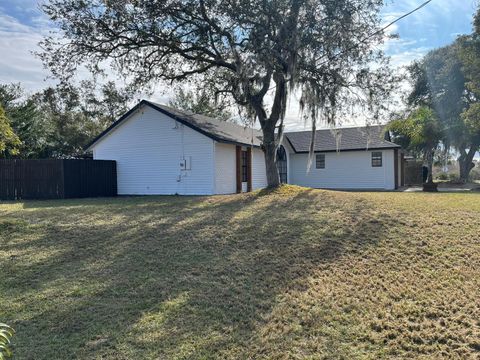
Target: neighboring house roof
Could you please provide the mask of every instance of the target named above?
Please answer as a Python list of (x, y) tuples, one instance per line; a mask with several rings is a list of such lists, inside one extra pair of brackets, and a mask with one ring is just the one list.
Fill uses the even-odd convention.
[(201, 115), (195, 114), (189, 112), (177, 110), (167, 106), (145, 100), (143, 100), (121, 117), (92, 141), (85, 149), (89, 149), (102, 138), (128, 118), (135, 110), (144, 105), (148, 106), (199, 132), (212, 139), (219, 142), (243, 145), (252, 145), (258, 148), (261, 144), (261, 131), (247, 127)]
[[(388, 132), (385, 132), (384, 126), (370, 126), (366, 127), (338, 128), (336, 129), (316, 130), (315, 139), (314, 152), (321, 152), (346, 151), (374, 149), (385, 149), (400, 148), (400, 146), (387, 140), (390, 139)], [(285, 133), (285, 136), (296, 153), (309, 153), (312, 131), (303, 131), (301, 132), (291, 132)]]

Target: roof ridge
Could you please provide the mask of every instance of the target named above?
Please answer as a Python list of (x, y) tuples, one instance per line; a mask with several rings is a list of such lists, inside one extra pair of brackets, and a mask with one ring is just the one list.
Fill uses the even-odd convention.
[[(314, 151), (334, 151), (351, 150), (385, 148), (399, 148), (400, 146), (390, 141), (386, 140), (384, 133), (385, 126), (380, 124), (376, 125), (363, 126), (326, 129), (320, 129), (315, 132), (315, 140)], [(296, 152), (309, 152), (312, 137), (312, 131), (301, 131), (297, 132), (288, 132), (284, 134)]]
[[(321, 131), (344, 130), (342, 129), (361, 129), (374, 128), (383, 127), (387, 125), (385, 124), (377, 124), (375, 125), (355, 126), (350, 126), (334, 128), (330, 128), (316, 129), (316, 132)], [(299, 131), (286, 131), (285, 134), (298, 133), (308, 132), (311, 133), (311, 130), (301, 130)]]
[(213, 120), (224, 125), (237, 127), (245, 129), (252, 129), (256, 131), (260, 130), (255, 128), (247, 125), (242, 125), (235, 122), (232, 122), (227, 120), (223, 120), (213, 117), (199, 113), (196, 113), (176, 108), (170, 106), (148, 100), (144, 100), (144, 101), (159, 107), (166, 108), (166, 110), (174, 111), (188, 117), (199, 116), (203, 117), (210, 120)]

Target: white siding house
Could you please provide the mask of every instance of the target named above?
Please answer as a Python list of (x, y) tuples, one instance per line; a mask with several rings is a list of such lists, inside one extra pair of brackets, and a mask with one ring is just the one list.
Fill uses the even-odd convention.
[(298, 185), (309, 187), (331, 189), (376, 189), (391, 190), (395, 189), (394, 170), (394, 150), (382, 150), (383, 163), (381, 167), (372, 167), (371, 162), (372, 151), (365, 150), (363, 151), (349, 151), (320, 153), (325, 156), (325, 167), (317, 170), (315, 156), (313, 160), (310, 171), (307, 171), (308, 154), (293, 154), (290, 156), (291, 162), (290, 170), (291, 176), (291, 182)]
[[(115, 160), (117, 164), (117, 185), (119, 194), (135, 194), (139, 195), (158, 194), (212, 194), (214, 190), (214, 179), (212, 175), (214, 167), (212, 160), (214, 151), (214, 141), (190, 128), (147, 106), (140, 108), (131, 115), (129, 120), (121, 124), (95, 145), (93, 149), (93, 155), (95, 159), (107, 160)], [(191, 170), (182, 170), (180, 164), (183, 159), (191, 159)]]
[(267, 186), (266, 171), (264, 154), (262, 150), (258, 148), (254, 148), (252, 156), (252, 170), (253, 190), (264, 188)]
[[(246, 153), (249, 147), (251, 152), (249, 168), (251, 174), (252, 190), (265, 187), (266, 183), (263, 152), (259, 148), (258, 132), (241, 126), (217, 121), (203, 117), (193, 117), (161, 105), (142, 101), (97, 138), (89, 147), (95, 160), (115, 160), (117, 164), (117, 185), (119, 195), (170, 195), (174, 194), (193, 195), (229, 194), (237, 192), (237, 173), (239, 166), (236, 157), (237, 146)], [(246, 181), (242, 186), (243, 191), (247, 191), (248, 185)]]
[(390, 142), (389, 133), (384, 131), (383, 126), (371, 126), (320, 130), (316, 131), (314, 149), (310, 167), (308, 166), (311, 137), (311, 132), (306, 131), (300, 132), (286, 133), (284, 144), (288, 157), (289, 183), (307, 187), (331, 189), (356, 189), (393, 190), (402, 185), (403, 159), (400, 153), (400, 146)]
[(236, 192), (236, 150), (235, 146), (229, 144), (215, 143), (215, 194), (231, 194)]
[[(88, 147), (95, 159), (116, 161), (118, 193), (122, 195), (198, 195), (229, 194), (260, 189), (267, 185), (264, 155), (261, 149), (261, 133), (257, 130), (199, 115), (183, 112), (158, 104), (143, 100), (96, 138)], [(282, 182), (316, 188), (341, 189), (374, 189), (393, 190), (402, 183), (402, 159), (398, 145), (391, 143), (381, 127), (346, 128), (334, 130), (320, 130), (316, 131), (313, 161), (308, 171), (308, 164), (311, 135), (310, 131), (286, 133), (278, 154), (278, 167)]]
[[(229, 194), (236, 193), (236, 146), (231, 144), (215, 143), (215, 194)], [(252, 190), (260, 189), (267, 186), (265, 163), (263, 151), (255, 147), (252, 151)], [(247, 191), (248, 186), (246, 182), (242, 182), (242, 190), (243, 192)], [(243, 146), (241, 150), (246, 150), (248, 146)]]

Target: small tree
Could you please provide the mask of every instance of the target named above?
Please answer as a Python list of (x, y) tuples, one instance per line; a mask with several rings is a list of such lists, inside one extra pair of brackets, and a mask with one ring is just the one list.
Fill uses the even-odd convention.
[(54, 130), (53, 125), (50, 118), (46, 117), (38, 108), (37, 104), (32, 96), (28, 96), (19, 84), (0, 84), (0, 103), (4, 108), (6, 114), (11, 124), (12, 129), (22, 142), (17, 155), (22, 158), (42, 158), (47, 157), (53, 144), (52, 137)]
[(444, 136), (439, 120), (434, 111), (427, 107), (421, 107), (416, 109), (405, 119), (395, 120), (389, 124), (388, 128), (395, 134), (400, 135), (406, 141), (407, 147), (410, 150), (423, 153), (423, 157), (427, 164), (429, 171), (427, 181), (429, 184), (433, 183), (433, 165), (435, 153), (438, 148), (440, 143)]
[(0, 105), (0, 156), (8, 156), (17, 155), (19, 152), (19, 148), (21, 144), (20, 140), (13, 130), (4, 110), (2, 105)]
[[(379, 46), (385, 38), (384, 32), (379, 30), (383, 0), (280, 0), (276, 1), (172, 0), (167, 1), (135, 0), (112, 1), (96, 0), (50, 0), (41, 8), (55, 23), (60, 36), (47, 38), (42, 43), (42, 59), (55, 75), (68, 80), (81, 65), (86, 64), (93, 73), (101, 73), (107, 63), (117, 72), (131, 79), (134, 86), (147, 86), (158, 81), (171, 82), (195, 81), (199, 84), (210, 84), (214, 93), (230, 97), (260, 123), (263, 134), (263, 145), (268, 187), (279, 186), (279, 176), (275, 161), (276, 149), (283, 130), (283, 122), (289, 97), (294, 92), (298, 93), (300, 105), (315, 131), (317, 119), (333, 122), (335, 114), (362, 107), (376, 115), (378, 109), (373, 106), (379, 104), (396, 85), (388, 79), (391, 75)], [(316, 132), (312, 131), (312, 146)]]

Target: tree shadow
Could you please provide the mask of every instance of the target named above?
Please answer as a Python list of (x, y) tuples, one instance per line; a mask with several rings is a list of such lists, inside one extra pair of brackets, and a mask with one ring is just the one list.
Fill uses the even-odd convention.
[[(303, 190), (293, 195), (259, 193), (227, 197), (176, 198), (172, 197), (109, 199), (105, 203), (94, 201), (83, 207), (81, 201), (62, 203), (31, 208), (39, 210), (22, 216), (43, 231), (32, 231), (28, 239), (17, 238), (1, 245), (3, 252), (21, 254), (2, 265), (4, 296), (13, 298), (20, 305), (5, 316), (17, 329), (17, 349), (19, 358), (116, 358), (244, 358), (255, 340), (256, 332), (277, 302), (278, 296), (298, 285), (321, 266), (335, 262), (346, 254), (359, 254), (383, 240), (388, 227), (396, 221), (385, 216), (379, 222), (374, 205), (362, 199), (343, 203), (328, 192)], [(49, 253), (33, 262), (35, 251)]]

